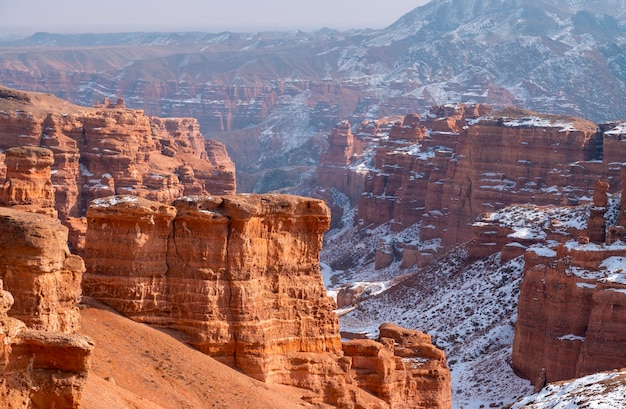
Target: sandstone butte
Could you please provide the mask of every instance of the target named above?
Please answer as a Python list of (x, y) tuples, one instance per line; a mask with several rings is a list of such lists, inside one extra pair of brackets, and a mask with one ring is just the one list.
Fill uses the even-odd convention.
[[(121, 100), (114, 104), (107, 101), (92, 108), (76, 106), (48, 94), (22, 92), (0, 87), (0, 151), (16, 147), (33, 146), (50, 149), (54, 157), (49, 176), (54, 190), (55, 208), (61, 221), (70, 228), (70, 240), (73, 251), (80, 252), (85, 226), (83, 218), (89, 202), (94, 199), (115, 194), (129, 194), (160, 201), (170, 201), (183, 195), (200, 194), (232, 194), (236, 191), (234, 166), (222, 144), (205, 140), (199, 130), (198, 121), (190, 118), (160, 118), (147, 116), (140, 110), (126, 109)], [(6, 162), (0, 153), (0, 180), (8, 179), (8, 183), (20, 176), (10, 172), (21, 172)], [(43, 166), (49, 156), (34, 167)], [(23, 187), (15, 186), (15, 191), (23, 191)], [(3, 197), (4, 202), (10, 201), (11, 197)], [(17, 158), (24, 161), (28, 158)]]
[[(320, 196), (330, 202), (338, 223), (342, 210), (332, 203), (331, 189), (343, 192), (358, 209), (357, 224), (364, 229), (391, 222), (392, 231), (400, 231), (419, 222), (421, 242), (429, 241), (439, 245), (425, 249), (397, 242), (404, 267), (429, 264), (438, 256), (460, 243), (473, 239), (472, 222), (480, 215), (516, 203), (532, 203), (540, 205), (571, 205), (592, 197), (595, 182), (599, 179), (609, 182), (614, 192), (621, 184), (620, 172), (626, 147), (622, 140), (625, 133), (618, 123), (598, 125), (580, 118), (541, 114), (517, 109), (494, 112), (489, 105), (459, 105), (434, 106), (425, 118), (412, 114), (395, 123), (381, 120), (365, 122), (353, 132), (348, 122), (339, 124), (329, 137), (329, 149), (322, 159), (318, 172), (319, 184), (323, 190)], [(387, 267), (393, 260), (383, 248), (376, 263), (378, 268)]]
[[(522, 206), (507, 211), (518, 214), (515, 228), (490, 215), (473, 225), (478, 236), (470, 252), (476, 258), (485, 257), (490, 252), (502, 251), (503, 260), (524, 255), (524, 275), (521, 285), (512, 356), (512, 365), (517, 374), (529, 380), (539, 391), (546, 383), (576, 378), (597, 372), (623, 368), (626, 363), (626, 277), (622, 268), (626, 259), (624, 205), (626, 201), (622, 200), (619, 220), (617, 226), (605, 226), (605, 214), (608, 209), (608, 183), (597, 180), (592, 204), (580, 210), (573, 208), (536, 207), (537, 212), (520, 225), (524, 213), (531, 210)], [(556, 213), (571, 213), (577, 211), (587, 215), (587, 224), (563, 223)], [(538, 223), (537, 214), (551, 212), (546, 223)], [(517, 234), (521, 229), (532, 234)]]
[(177, 199), (168, 205), (132, 196), (114, 196), (93, 201), (87, 212), (88, 227), (85, 245), (86, 271), (82, 285), (86, 294), (107, 304), (136, 321), (182, 331), (190, 336), (189, 342), (203, 352), (263, 382), (301, 387), (314, 393), (306, 398), (313, 403), (348, 408), (451, 408), (450, 375), (442, 352), (433, 347), (428, 335), (391, 326), (387, 333), (381, 328), (381, 342), (347, 343), (342, 348), (334, 302), (326, 294), (319, 268), (319, 255), (323, 234), (331, 224), (329, 211), (322, 201), (284, 195), (228, 195), (224, 196), (190, 196)]

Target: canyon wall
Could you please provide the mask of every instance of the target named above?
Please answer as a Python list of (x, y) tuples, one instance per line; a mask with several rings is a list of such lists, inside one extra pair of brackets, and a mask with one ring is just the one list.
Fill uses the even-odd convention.
[(513, 367), (523, 377), (529, 379), (537, 387), (542, 388), (545, 383), (574, 378), (606, 370), (623, 368), (626, 357), (626, 314), (626, 281), (622, 270), (614, 263), (623, 263), (626, 250), (623, 245), (599, 249), (596, 244), (568, 244), (549, 254), (531, 251), (525, 255), (525, 274), (521, 288), (513, 350)]
[(14, 301), (13, 296), (4, 290), (0, 279), (0, 379), (0, 404), (3, 408), (22, 409), (40, 408), (79, 409), (83, 389), (86, 382), (94, 345), (88, 337), (76, 334), (68, 334), (27, 328), (24, 323), (6, 315)]
[[(181, 330), (191, 335), (193, 344), (202, 351), (264, 382), (294, 385), (314, 391), (317, 397), (312, 400), (342, 407), (408, 407), (410, 397), (421, 392), (415, 388), (416, 381), (393, 384), (395, 399), (388, 393), (374, 393), (375, 399), (356, 388), (361, 384), (351, 371), (353, 359), (343, 355), (334, 301), (327, 296), (320, 273), (319, 258), (323, 234), (330, 225), (330, 213), (323, 201), (283, 195), (241, 195), (237, 196), (195, 196), (179, 198), (168, 205), (130, 196), (117, 196), (95, 200), (87, 211), (88, 226), (85, 250), (86, 272), (83, 283), (85, 293), (107, 303), (134, 320)], [(450, 389), (444, 359), (439, 367), (443, 377), (437, 379), (442, 390)], [(396, 373), (409, 380), (408, 367), (399, 366)], [(416, 392), (404, 393), (399, 390), (410, 384)], [(391, 364), (399, 359), (392, 353), (386, 358)], [(451, 406), (444, 401), (441, 407)]]
[[(79, 408), (94, 346), (89, 338), (79, 334), (80, 322), (78, 303), (81, 296), (81, 282), (84, 266), (82, 258), (68, 253), (68, 229), (48, 212), (55, 205), (49, 178), (39, 178), (49, 170), (51, 152), (41, 148), (25, 147), (7, 151), (10, 178), (4, 186), (2, 199), (12, 207), (0, 207), (0, 318), (0, 378), (0, 406), (8, 408)], [(22, 167), (19, 175), (10, 170), (15, 163), (43, 165)], [(35, 169), (32, 175), (27, 171)]]
[(195, 119), (164, 119), (145, 116), (144, 111), (127, 109), (121, 100), (114, 103), (107, 101), (95, 108), (77, 107), (48, 94), (27, 93), (0, 88), (0, 150), (23, 146), (33, 146), (50, 149), (54, 157), (50, 173), (59, 218), (73, 230), (82, 228), (73, 220), (85, 215), (88, 203), (94, 199), (115, 194), (130, 194), (155, 200), (170, 201), (185, 194), (226, 194), (235, 192), (234, 166), (223, 145), (213, 141), (205, 141)]
[(620, 201), (608, 197), (609, 184), (597, 180), (592, 203), (574, 207), (536, 206), (512, 206), (482, 217), (474, 226), (477, 236), (470, 248), (470, 256), (481, 258), (500, 251), (504, 260), (524, 255), (524, 276), (521, 284), (512, 356), (512, 366), (520, 376), (530, 380), (537, 389), (541, 389), (546, 383), (575, 378), (597, 372), (622, 368), (626, 359), (626, 278), (623, 271), (626, 249), (623, 242), (624, 226), (621, 221), (617, 226), (607, 226), (614, 215), (620, 214)]
[[(495, 112), (488, 105), (436, 105), (424, 119), (414, 115), (408, 115), (375, 140), (363, 138), (361, 150), (367, 154), (349, 156), (351, 143), (336, 147), (332, 136), (329, 151), (319, 170), (319, 179), (328, 181), (323, 189), (334, 188), (350, 196), (359, 189), (345, 183), (346, 177), (327, 165), (334, 158), (346, 163), (344, 172), (356, 181), (354, 169), (368, 170), (358, 204), (357, 223), (362, 228), (371, 228), (390, 222), (392, 231), (401, 231), (419, 222), (420, 241), (428, 246), (398, 244), (410, 259), (403, 266), (413, 265), (416, 260), (433, 260), (433, 254), (444, 252), (459, 243), (474, 239), (472, 224), (476, 217), (514, 203), (531, 203), (539, 205), (572, 205), (590, 201), (596, 181), (602, 179), (610, 183), (613, 192), (621, 186), (621, 158), (626, 148), (622, 141), (625, 133), (621, 122), (600, 126), (579, 118), (545, 115), (514, 109)], [(362, 135), (364, 127), (356, 130), (353, 135)], [(333, 134), (345, 134), (338, 129)]]

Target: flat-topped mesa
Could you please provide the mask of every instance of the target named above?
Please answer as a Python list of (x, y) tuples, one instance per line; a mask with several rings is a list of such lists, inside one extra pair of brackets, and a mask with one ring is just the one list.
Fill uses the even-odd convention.
[(15, 301), (9, 315), (25, 322), (28, 327), (33, 329), (66, 333), (76, 333), (80, 328), (80, 316), (77, 303), (81, 295), (81, 280), (84, 269), (84, 263), (80, 257), (69, 254), (68, 244), (68, 229), (56, 219), (46, 216), (13, 209), (0, 207), (0, 278), (4, 283), (5, 288), (13, 294)]
[(10, 148), (5, 152), (6, 174), (6, 179), (0, 190), (0, 205), (13, 207), (17, 209), (49, 215), (56, 218), (54, 188), (50, 180), (50, 172), (51, 166), (54, 162), (52, 151), (44, 148), (25, 146)]
[(87, 270), (83, 283), (85, 293), (103, 301), (135, 320), (170, 326), (193, 335), (193, 343), (201, 350), (223, 361), (235, 365), (250, 376), (271, 382), (290, 383), (290, 361), (301, 359), (314, 360), (317, 354), (339, 356), (341, 349), (337, 317), (333, 312), (334, 304), (326, 295), (319, 268), (319, 254), (323, 232), (329, 228), (330, 214), (322, 201), (282, 195), (243, 195), (239, 196), (196, 196), (179, 198), (169, 206), (129, 196), (104, 198), (94, 201), (87, 212), (88, 226), (85, 251)]

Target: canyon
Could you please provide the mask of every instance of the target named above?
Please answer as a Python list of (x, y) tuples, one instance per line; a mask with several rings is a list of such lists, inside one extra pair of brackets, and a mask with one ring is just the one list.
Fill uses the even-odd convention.
[[(330, 213), (322, 201), (283, 195), (241, 195), (237, 196), (200, 196), (182, 197), (167, 205), (131, 196), (114, 196), (93, 201), (87, 213), (88, 225), (85, 250), (86, 273), (82, 284), (85, 294), (102, 301), (136, 321), (183, 331), (190, 336), (190, 343), (203, 352), (263, 382), (301, 387), (315, 392), (308, 400), (340, 407), (450, 407), (449, 373), (443, 352), (435, 348), (427, 337), (398, 332), (381, 338), (394, 340), (390, 345), (387, 341), (373, 342), (363, 351), (341, 342), (334, 302), (326, 294), (319, 269), (319, 254), (323, 234), (330, 225)], [(413, 349), (408, 353), (389, 346), (408, 336), (417, 338), (409, 343)], [(364, 395), (362, 389), (376, 397)]]
[[(623, 123), (616, 122), (598, 125), (580, 118), (548, 115), (511, 108), (495, 112), (489, 105), (456, 105), (434, 106), (424, 120), (414, 114), (395, 120), (365, 122), (352, 133), (349, 124), (342, 124), (332, 132), (327, 153), (322, 157), (318, 173), (321, 192), (317, 194), (328, 199), (339, 223), (346, 207), (355, 207), (358, 230), (373, 229), (390, 222), (391, 233), (413, 228), (419, 230), (410, 240), (402, 241), (391, 238), (377, 247), (376, 259), (378, 270), (388, 266), (394, 261), (402, 260), (402, 268), (428, 264), (455, 246), (474, 238), (473, 220), (484, 213), (494, 211), (514, 203), (532, 203), (538, 205), (573, 205), (587, 201), (592, 197), (597, 179), (607, 180), (613, 193), (622, 185), (621, 162), (624, 153), (623, 136)], [(347, 253), (343, 259), (332, 261), (337, 265), (349, 266), (356, 261)]]
[[(361, 346), (359, 342), (342, 344), (333, 300), (327, 296), (320, 272), (319, 259), (323, 233), (330, 227), (330, 213), (323, 201), (287, 195), (208, 195), (198, 180), (191, 178), (191, 195), (172, 199), (162, 185), (142, 185), (145, 179), (135, 178), (129, 195), (110, 195), (124, 174), (128, 177), (128, 166), (141, 164), (139, 176), (152, 173), (169, 161), (150, 152), (149, 135), (143, 125), (137, 132), (137, 121), (143, 124), (142, 113), (124, 108), (121, 103), (94, 108), (88, 120), (105, 124), (85, 147), (107, 143), (113, 153), (87, 155), (73, 162), (86, 167), (82, 172), (111, 175), (111, 184), (81, 193), (89, 199), (80, 256), (70, 253), (71, 239), (65, 200), (76, 184), (62, 185), (52, 182), (57, 174), (55, 151), (41, 130), (35, 118), (51, 118), (50, 107), (70, 111), (52, 96), (3, 90), (5, 119), (12, 125), (16, 113), (31, 121), (16, 130), (35, 128), (32, 139), (22, 133), (23, 144), (4, 151), (2, 200), (2, 278), (5, 285), (5, 311), (16, 299), (9, 313), (13, 324), (19, 318), (29, 330), (23, 334), (8, 325), (5, 378), (9, 381), (2, 395), (9, 401), (39, 407), (52, 400), (59, 407), (78, 408), (84, 388), (95, 386), (87, 381), (91, 356), (99, 347), (81, 333), (78, 303), (82, 296), (102, 301), (135, 321), (174, 331), (202, 352), (268, 385), (286, 385), (306, 390), (301, 398), (310, 404), (350, 408), (451, 407), (450, 374), (443, 351), (436, 348), (426, 334), (390, 325), (381, 328), (381, 338)], [(181, 122), (194, 134), (193, 121), (153, 119), (153, 137), (164, 129), (180, 137)], [(140, 137), (141, 145), (115, 144), (115, 135)], [(191, 156), (194, 148), (205, 147), (184, 133)], [(11, 143), (16, 129), (6, 126), (5, 143)], [(77, 146), (54, 132), (51, 125), (43, 129), (73, 147)], [(67, 373), (61, 383), (50, 370)], [(32, 102), (34, 114), (19, 108)], [(92, 389), (87, 389), (88, 401), (95, 405)], [(78, 112), (81, 121), (87, 122), (87, 114)], [(142, 402), (127, 394), (121, 399)], [(36, 381), (30, 382), (32, 370), (37, 373)], [(162, 150), (157, 154), (171, 159), (170, 155)], [(28, 331), (46, 331), (42, 336)], [(27, 380), (25, 387), (17, 379)]]
[(314, 32), (200, 33), (143, 33), (69, 34), (41, 33), (0, 44), (0, 81), (7, 87), (51, 93), (86, 107), (105, 98), (123, 98), (130, 108), (144, 110), (149, 116), (197, 118), (204, 136), (224, 142), (238, 167), (240, 191), (261, 192), (312, 184), (320, 154), (325, 150), (324, 136), (337, 122), (347, 119), (353, 124), (391, 115), (425, 114), (430, 106), (461, 102), (468, 104), (485, 103), (501, 108), (512, 105), (542, 112), (583, 117), (599, 123), (625, 117), (625, 17), (623, 0), (598, 2), (566, 1), (491, 0), (469, 1), (449, 0), (430, 2), (399, 17), (395, 23), (383, 29), (342, 32), (326, 28)]

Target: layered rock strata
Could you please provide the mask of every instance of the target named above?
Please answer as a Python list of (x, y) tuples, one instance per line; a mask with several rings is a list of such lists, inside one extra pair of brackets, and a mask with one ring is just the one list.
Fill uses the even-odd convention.
[(43, 215), (13, 209), (0, 207), (0, 246), (3, 250), (0, 254), (0, 279), (4, 281), (5, 288), (13, 294), (15, 301), (10, 315), (26, 323), (28, 328), (65, 333), (74, 333), (78, 331), (80, 318), (77, 303), (81, 295), (81, 281), (84, 270), (83, 260), (78, 256), (70, 254), (68, 247), (68, 229), (56, 219)]
[(607, 219), (614, 219), (620, 204), (606, 194), (609, 189), (608, 183), (599, 181), (596, 186), (592, 204), (574, 207), (536, 206), (512, 206), (495, 213), (485, 215), (474, 226), (478, 235), (469, 254), (479, 257), (500, 251), (504, 260), (524, 255), (524, 275), (521, 285), (513, 346), (512, 367), (521, 376), (529, 380), (540, 390), (546, 383), (575, 378), (596, 372), (622, 368), (626, 359), (626, 280), (623, 269), (626, 258), (626, 248), (621, 240), (610, 243), (605, 234)]
[(539, 388), (543, 387), (545, 383), (574, 378), (601, 371), (622, 368), (626, 359), (626, 280), (621, 267), (626, 256), (626, 250), (623, 245), (600, 247), (596, 244), (579, 244), (571, 242), (554, 250), (535, 249), (525, 255), (525, 274), (521, 287), (513, 350), (513, 368), (522, 376)]
[[(19, 98), (0, 97), (0, 150), (23, 146), (33, 146), (50, 149), (55, 157), (50, 172), (59, 217), (67, 226), (72, 226), (72, 218), (83, 217), (88, 203), (94, 199), (115, 194), (129, 194), (160, 201), (170, 201), (185, 194), (227, 194), (236, 192), (234, 166), (228, 157), (224, 145), (214, 142), (206, 142), (199, 130), (198, 122), (194, 119), (164, 119), (146, 116), (143, 111), (127, 109), (121, 104), (109, 104), (96, 108), (77, 107), (50, 95), (13, 91)], [(2, 88), (4, 96), (10, 90)]]
[[(85, 251), (87, 271), (82, 285), (86, 293), (112, 306), (133, 319), (185, 331), (192, 336), (192, 343), (202, 351), (241, 370), (248, 375), (266, 382), (293, 385), (315, 391), (319, 400), (340, 407), (387, 407), (380, 398), (369, 402), (358, 389), (350, 370), (352, 359), (343, 356), (337, 318), (333, 311), (335, 304), (326, 294), (319, 267), (319, 254), (323, 233), (329, 228), (330, 218), (329, 211), (322, 201), (282, 195), (242, 195), (238, 196), (202, 196), (182, 197), (167, 205), (129, 196), (116, 196), (94, 201), (87, 212), (88, 226)], [(441, 378), (442, 388), (446, 388), (446, 380)]]
[(0, 379), (0, 407), (16, 409), (45, 408), (76, 409), (81, 408), (80, 403), (90, 364), (90, 358), (94, 348), (93, 344), (89, 338), (82, 335), (53, 332), (28, 329), (24, 323), (16, 319), (8, 317), (7, 313), (14, 301), (10, 293), (2, 289), (2, 281), (0, 280)]
[(54, 207), (55, 203), (54, 188), (50, 180), (50, 171), (54, 160), (52, 152), (47, 149), (29, 146), (9, 148), (5, 153), (6, 179), (0, 191), (0, 205), (32, 212), (47, 214), (56, 218), (57, 213)]
[(360, 387), (383, 399), (393, 408), (406, 408), (425, 409), (450, 408), (452, 403), (451, 391), (447, 386), (450, 381), (450, 372), (447, 366), (444, 353), (432, 345), (430, 336), (415, 330), (408, 330), (393, 324), (387, 323), (380, 326), (378, 342), (371, 340), (354, 340), (343, 344), (344, 355), (352, 358), (352, 372)]
[[(401, 264), (406, 267), (428, 260), (459, 243), (474, 239), (472, 224), (476, 217), (486, 212), (492, 212), (514, 203), (531, 203), (539, 205), (573, 205), (590, 201), (597, 179), (609, 182), (613, 193), (621, 186), (621, 163), (617, 157), (623, 156), (626, 146), (622, 141), (625, 133), (623, 124), (617, 123), (600, 126), (579, 118), (547, 115), (514, 109), (495, 112), (488, 105), (436, 105), (424, 119), (411, 114), (374, 140), (364, 140), (363, 155), (351, 157), (345, 169), (360, 168), (368, 171), (358, 205), (358, 224), (364, 228), (371, 228), (390, 222), (392, 231), (400, 231), (419, 223), (419, 241), (427, 246), (402, 244), (401, 257), (405, 252), (410, 259)], [(336, 189), (347, 194), (355, 190), (337, 178)], [(353, 135), (363, 134), (358, 128)]]

